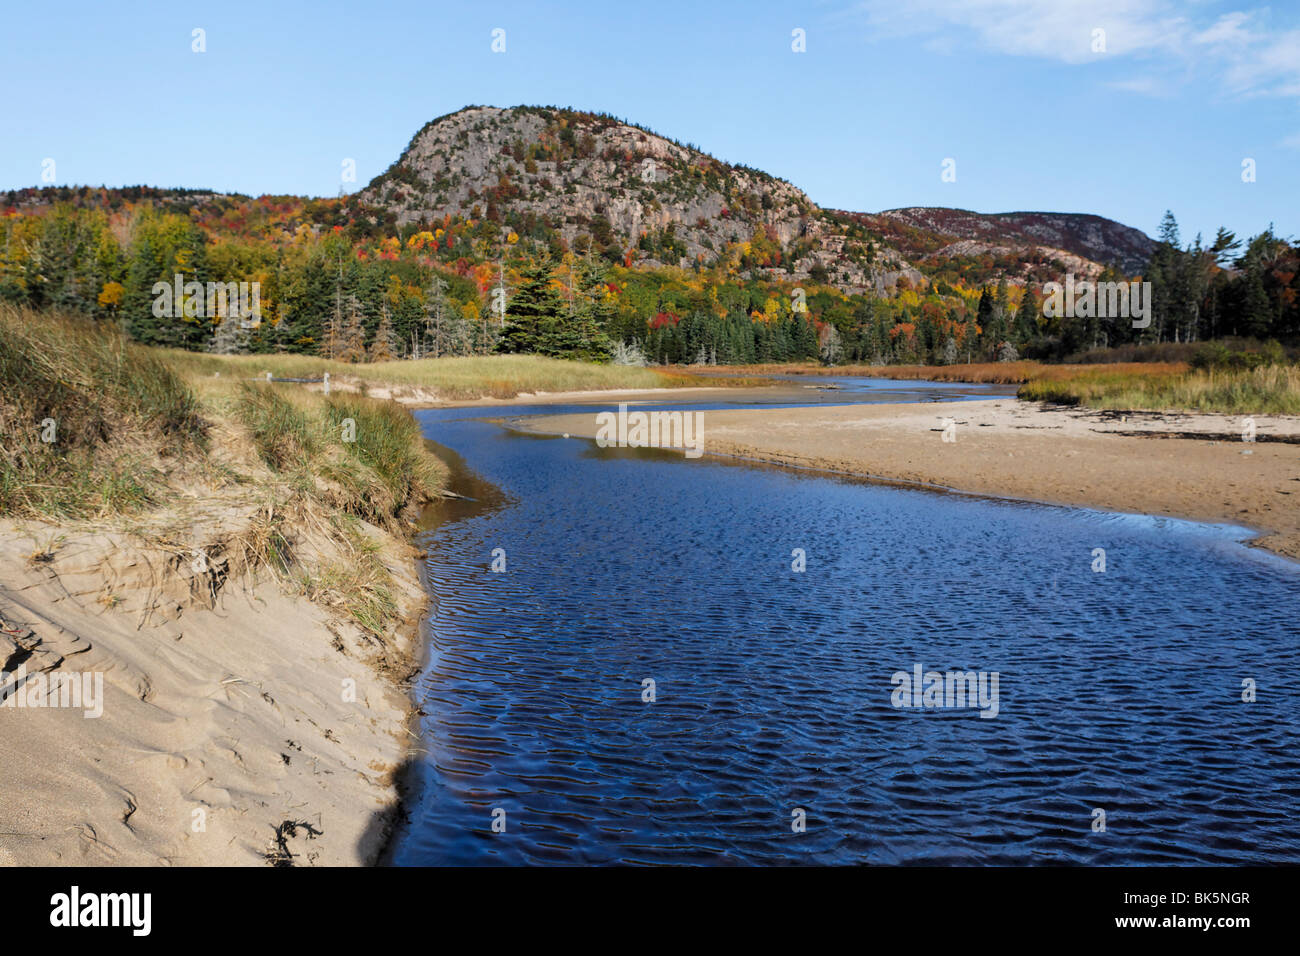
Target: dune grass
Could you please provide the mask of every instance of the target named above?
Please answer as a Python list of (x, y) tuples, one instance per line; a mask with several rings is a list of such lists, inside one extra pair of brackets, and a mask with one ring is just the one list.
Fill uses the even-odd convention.
[(293, 579), (300, 592), (313, 601), (339, 610), (364, 630), (376, 635), (382, 635), (399, 620), (400, 610), (394, 595), (391, 575), (384, 564), (380, 546), (362, 532), (354, 520), (337, 522), (337, 536), (342, 545), (342, 558), (320, 562), (308, 572), (300, 569)]
[(240, 382), (235, 393), (234, 415), (247, 431), (261, 460), (281, 479), (304, 494), (321, 498), (335, 509), (387, 528), (413, 516), (410, 511), (431, 498), (442, 484), (442, 467), (424, 449), (419, 427), (409, 413), (394, 404), (353, 394), (326, 396), (291, 386)]
[(302, 595), (342, 612), (364, 630), (380, 637), (398, 621), (399, 609), (393, 594), (392, 576), (384, 564), (378, 543), (361, 529), (361, 520), (399, 534), (415, 520), (421, 507), (438, 493), (445, 476), (445, 467), (426, 451), (417, 423), (407, 411), (389, 402), (353, 395), (326, 396), (290, 385), (233, 382), (232, 415), (245, 429), (260, 460), (275, 474), (281, 505), (321, 516), (337, 555), (295, 567), (291, 576)]
[[(418, 425), (407, 411), (391, 403), (353, 395), (341, 395), (328, 398), (322, 408), (327, 433), (331, 440), (337, 438), (348, 462), (347, 475), (352, 476), (357, 468), (368, 469), (387, 492), (386, 502), (399, 511), (409, 502), (426, 500), (442, 483), (443, 474), (430, 455), (422, 451), (422, 436)], [(371, 487), (365, 487), (365, 502), (353, 512), (364, 514), (366, 508), (374, 510), (380, 498)]]
[(53, 316), (0, 306), (0, 512), (73, 516), (137, 509), (157, 499), (163, 472), (174, 462), (203, 451), (206, 427), (197, 398), (174, 371), (149, 350), (127, 343), (119, 333), (69, 316)]
[[(379, 539), (362, 521), (400, 535), (442, 486), (443, 466), (429, 452), (414, 419), (401, 406), (351, 393), (328, 396), (296, 386), (247, 383), (236, 376), (192, 380), (193, 369), (165, 354), (129, 343), (114, 328), (79, 318), (0, 307), (0, 516), (61, 521), (129, 516), (123, 526), (166, 549), (175, 521), (192, 519), (173, 500), (182, 498), (201, 520), (231, 514), (234, 531), (221, 537), (223, 553), (239, 555), (242, 569), (268, 568), (313, 599), (340, 610), (364, 630), (381, 636), (395, 624), (399, 610)], [(295, 553), (295, 542), (312, 541), (304, 553)]]
[(245, 427), (260, 458), (272, 471), (283, 472), (296, 466), (304, 467), (317, 457), (320, 437), (312, 424), (307, 408), (308, 396), (275, 389), (271, 386), (258, 386), (242, 381), (239, 385), (235, 407), (236, 415)]

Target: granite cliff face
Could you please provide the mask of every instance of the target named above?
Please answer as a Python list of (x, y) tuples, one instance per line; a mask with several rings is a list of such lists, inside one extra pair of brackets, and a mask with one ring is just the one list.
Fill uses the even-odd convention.
[(758, 171), (726, 165), (694, 149), (606, 117), (561, 110), (471, 107), (431, 122), (418, 133), (394, 167), (371, 183), (359, 198), (396, 211), (399, 224), (440, 219), (446, 213), (493, 218), (519, 212), (552, 221), (570, 243), (583, 233), (605, 240), (602, 218), (619, 241), (635, 243), (643, 231), (674, 227), (688, 257), (709, 256), (727, 242), (748, 239), (756, 227), (769, 226), (783, 244), (797, 238), (818, 209), (799, 189)]

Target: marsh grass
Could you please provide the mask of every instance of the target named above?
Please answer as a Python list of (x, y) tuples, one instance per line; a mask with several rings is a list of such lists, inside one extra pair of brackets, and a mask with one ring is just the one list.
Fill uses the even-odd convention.
[[(329, 398), (323, 408), (327, 428), (330, 434), (339, 440), (345, 453), (353, 460), (373, 472), (387, 490), (389, 498), (400, 508), (410, 501), (427, 499), (441, 483), (441, 469), (432, 457), (421, 449), (423, 440), (418, 426), (410, 414), (389, 402), (354, 396), (341, 395)], [(350, 436), (352, 441), (343, 441), (344, 436)]]
[[(880, 378), (1019, 385), (1017, 396), (1021, 399), (1104, 409), (1201, 412), (1227, 414), (1269, 414), (1300, 415), (1300, 368), (1280, 362), (1239, 368), (1227, 361), (1213, 361), (1215, 352), (1200, 345), (1133, 354), (1188, 355), (1205, 367), (1198, 368), (1187, 361), (1111, 361), (1088, 364), (1045, 364), (1032, 360), (1004, 363), (956, 364), (947, 366), (842, 366), (830, 368), (808, 365), (772, 365), (740, 368), (772, 374), (857, 375)], [(1284, 358), (1280, 349), (1260, 349), (1261, 361)]]
[(301, 391), (295, 392), (242, 382), (239, 386), (235, 406), (237, 417), (247, 430), (259, 456), (273, 471), (285, 471), (297, 465), (306, 466), (318, 453), (321, 436), (306, 407), (305, 395)]
[(1017, 395), (1023, 399), (1104, 409), (1211, 412), (1225, 414), (1263, 414), (1300, 415), (1300, 369), (1295, 366), (1271, 365), (1252, 369), (1151, 371), (1146, 374), (1135, 374), (1131, 371), (1108, 372), (1093, 370), (1070, 377), (1036, 379), (1021, 387)]
[(522, 393), (670, 387), (697, 384), (691, 376), (640, 368), (594, 364), (529, 355), (496, 355), (396, 361), (367, 364), (353, 364), (300, 355), (255, 355), (219, 356), (164, 349), (161, 354), (177, 371), (190, 378), (210, 378), (263, 379), (268, 371), (276, 378), (320, 379), (326, 371), (336, 383), (353, 381), (367, 388), (384, 386), (418, 388), (434, 392), (441, 400), (471, 400), (481, 398), (513, 398)]
[(1018, 361), (1005, 363), (996, 362), (988, 363), (956, 364), (945, 366), (921, 365), (850, 365), (828, 366), (800, 363), (781, 363), (739, 366), (717, 367), (725, 370), (755, 377), (767, 375), (791, 375), (865, 377), (886, 379), (917, 380), (995, 384), (1020, 384), (1028, 380), (1041, 369), (1048, 367), (1034, 361)]

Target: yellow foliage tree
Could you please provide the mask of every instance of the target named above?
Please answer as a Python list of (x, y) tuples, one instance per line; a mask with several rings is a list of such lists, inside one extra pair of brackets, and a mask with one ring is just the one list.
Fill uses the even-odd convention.
[(97, 301), (101, 307), (115, 310), (120, 305), (125, 290), (122, 284), (115, 281), (110, 281), (105, 283), (98, 296)]

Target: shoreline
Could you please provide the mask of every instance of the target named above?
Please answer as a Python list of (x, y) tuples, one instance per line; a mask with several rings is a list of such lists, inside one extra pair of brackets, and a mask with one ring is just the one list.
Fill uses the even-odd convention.
[[(1072, 408), (1050, 408), (1010, 397), (939, 403), (830, 405), (704, 412), (704, 454), (835, 473), (998, 498), (1231, 525), (1258, 532), (1248, 543), (1288, 559), (1300, 560), (1300, 436), (1300, 418), (1256, 415), (1257, 438), (1254, 443), (1224, 440), (1242, 431), (1238, 416), (1172, 413), (1111, 413)], [(593, 414), (534, 416), (517, 426), (535, 432), (593, 439), (597, 431)], [(953, 442), (941, 440), (945, 419), (954, 421)]]
[[(365, 390), (367, 397), (389, 401), (409, 411), (443, 408), (484, 407), (508, 407), (522, 404), (535, 405), (598, 402), (606, 398), (625, 400), (642, 400), (685, 395), (689, 398), (700, 398), (721, 392), (734, 393), (743, 391), (745, 387), (729, 386), (688, 386), (645, 388), (621, 388), (544, 392), (521, 392), (510, 398), (483, 397), (472, 399), (440, 399), (435, 390), (403, 385), (387, 387), (368, 384)], [(334, 392), (359, 392), (355, 384), (346, 382), (334, 382), (331, 386)], [(307, 390), (319, 393), (322, 388), (317, 385), (306, 385)]]

